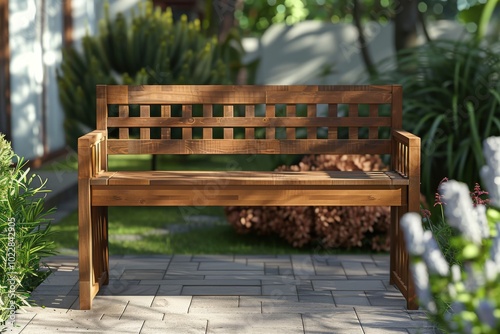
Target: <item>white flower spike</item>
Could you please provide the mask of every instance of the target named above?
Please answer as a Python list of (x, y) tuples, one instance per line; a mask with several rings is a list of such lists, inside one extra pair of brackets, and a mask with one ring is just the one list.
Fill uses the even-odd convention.
[(444, 207), (446, 217), (449, 224), (459, 230), (465, 238), (474, 243), (479, 245), (482, 241), (482, 230), (476, 218), (472, 201), (470, 196), (468, 187), (464, 184), (454, 180), (451, 180), (442, 184), (440, 191), (446, 204)]

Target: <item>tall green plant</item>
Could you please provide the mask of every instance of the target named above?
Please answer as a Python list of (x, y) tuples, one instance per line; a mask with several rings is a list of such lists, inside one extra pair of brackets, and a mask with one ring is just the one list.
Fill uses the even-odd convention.
[(73, 47), (63, 50), (63, 60), (57, 75), (60, 99), (65, 113), (65, 127), (67, 144), (76, 147), (77, 138), (91, 129), (95, 129), (95, 84), (228, 84), (234, 82), (240, 63), (241, 45), (236, 37), (231, 38), (220, 44), (215, 37), (207, 37), (202, 33), (199, 20), (189, 22), (185, 14), (175, 23), (170, 8), (163, 12), (149, 2), (138, 5), (138, 11), (133, 13), (130, 21), (121, 13), (110, 19), (108, 5), (104, 6), (105, 15), (100, 24), (99, 34), (93, 36), (87, 35), (82, 39), (82, 52)]
[[(440, 180), (446, 176), (463, 181), (472, 188), (479, 177), (479, 170), (484, 163), (484, 159), (481, 153), (481, 142), (487, 137), (500, 135), (500, 115), (498, 111), (500, 107), (500, 56), (490, 48), (480, 47), (473, 43), (440, 41), (403, 51), (400, 55), (398, 68), (384, 72), (376, 81), (387, 83), (402, 83), (404, 92), (404, 128), (414, 133), (422, 138), (422, 192), (432, 198), (433, 192)], [(382, 69), (386, 64), (380, 64)]]
[[(45, 181), (35, 187), (35, 175), (29, 173), (29, 169), (24, 169), (25, 165), (22, 158), (15, 155), (9, 143), (4, 139), (4, 135), (0, 134), (0, 325), (4, 325), (15, 321), (15, 310), (25, 305), (29, 305), (29, 295), (32, 289), (38, 285), (45, 276), (45, 272), (40, 271), (40, 262), (42, 257), (55, 254), (55, 245), (51, 239), (50, 225), (46, 216), (53, 211), (44, 209), (44, 198), (39, 196), (45, 192)], [(15, 160), (16, 165), (12, 165)]]

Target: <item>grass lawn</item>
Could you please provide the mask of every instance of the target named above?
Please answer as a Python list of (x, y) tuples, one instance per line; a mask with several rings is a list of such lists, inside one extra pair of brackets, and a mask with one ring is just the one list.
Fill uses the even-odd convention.
[[(227, 222), (222, 208), (218, 207), (192, 208), (180, 207), (111, 207), (109, 211), (110, 254), (260, 254), (288, 254), (317, 252), (314, 248), (296, 249), (275, 236), (238, 235)], [(214, 170), (271, 170), (282, 164), (289, 164), (297, 157), (289, 156), (253, 156), (223, 155), (210, 157), (191, 155), (189, 156), (159, 156), (158, 161), (158, 170), (197, 170), (201, 169)], [(60, 249), (60, 254), (75, 254), (78, 246), (78, 224), (77, 211), (53, 225), (54, 239)], [(149, 170), (151, 165), (151, 156), (146, 155), (109, 157), (109, 170)], [(76, 170), (78, 165), (73, 155), (49, 165), (51, 170)], [(193, 228), (180, 233), (170, 233), (175, 229), (192, 226), (195, 218), (208, 219), (213, 223), (209, 226)]]
[[(226, 221), (222, 208), (216, 207), (208, 207), (203, 209), (170, 207), (113, 207), (109, 209), (110, 254), (114, 255), (123, 254), (262, 254), (286, 254), (309, 253), (314, 252), (314, 248), (295, 249), (276, 236), (238, 235)], [(76, 254), (78, 240), (77, 213), (75, 212), (52, 226), (55, 241), (62, 254)], [(184, 225), (188, 227), (193, 223), (188, 220), (196, 217), (209, 218), (213, 225), (193, 228), (186, 232), (167, 233), (171, 229)], [(186, 210), (195, 215), (187, 217), (182, 214)]]

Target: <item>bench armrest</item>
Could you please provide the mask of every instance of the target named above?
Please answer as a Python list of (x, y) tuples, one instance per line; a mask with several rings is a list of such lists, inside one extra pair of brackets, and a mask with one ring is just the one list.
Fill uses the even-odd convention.
[(102, 130), (95, 130), (82, 136), (78, 140), (78, 179), (87, 179), (95, 176), (102, 172), (107, 170), (106, 131)]
[(392, 135), (392, 157), (391, 161), (392, 169), (393, 170), (404, 176), (414, 180), (420, 182), (420, 157), (421, 153), (420, 138), (404, 130), (393, 130)]

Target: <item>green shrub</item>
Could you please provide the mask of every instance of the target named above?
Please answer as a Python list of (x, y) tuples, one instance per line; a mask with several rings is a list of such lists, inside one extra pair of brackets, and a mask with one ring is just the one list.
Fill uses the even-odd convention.
[[(0, 324), (11, 323), (15, 320), (14, 311), (20, 307), (30, 305), (29, 298), (30, 293), (46, 276), (48, 272), (40, 270), (40, 261), (42, 257), (55, 254), (55, 246), (51, 239), (50, 225), (46, 216), (53, 210), (44, 210), (44, 198), (40, 196), (46, 191), (44, 182), (37, 186), (33, 185), (36, 175), (29, 175), (29, 169), (22, 169), (26, 166), (22, 158), (15, 155), (9, 143), (4, 139), (4, 135), (0, 134)], [(16, 166), (12, 165), (15, 160)]]
[(85, 36), (82, 41), (82, 53), (73, 47), (63, 50), (63, 60), (57, 75), (60, 99), (66, 116), (64, 124), (67, 144), (75, 148), (78, 137), (95, 128), (95, 96), (96, 84), (229, 84), (234, 82), (240, 65), (241, 45), (236, 37), (231, 38), (220, 44), (215, 37), (207, 37), (202, 33), (198, 19), (189, 23), (185, 14), (179, 21), (174, 22), (171, 10), (163, 12), (158, 8), (154, 9), (151, 2), (139, 4), (137, 13), (133, 13), (129, 22), (121, 12), (113, 20), (109, 17), (107, 4), (104, 8), (105, 16), (100, 25), (99, 33), (95, 36)]
[(459, 42), (439, 41), (403, 51), (398, 58), (399, 68), (385, 72), (376, 81), (403, 84), (404, 94), (404, 128), (422, 138), (422, 192), (427, 196), (431, 196), (439, 181), (446, 176), (463, 181), (472, 187), (479, 178), (479, 169), (485, 163), (481, 153), (481, 142), (487, 137), (500, 135), (500, 115), (497, 110), (500, 106), (500, 55), (491, 48), (478, 46), (469, 42)]

